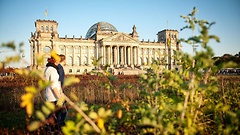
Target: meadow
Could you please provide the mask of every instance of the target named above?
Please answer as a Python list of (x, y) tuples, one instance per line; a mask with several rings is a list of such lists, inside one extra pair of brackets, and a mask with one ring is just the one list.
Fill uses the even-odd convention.
[[(110, 91), (101, 85), (102, 82), (106, 82), (109, 80), (104, 77), (93, 75), (80, 75), (75, 77), (80, 78), (80, 82), (71, 86), (64, 88), (65, 93), (69, 96), (71, 92), (76, 94), (79, 100), (83, 101), (90, 105), (95, 105), (104, 106), (105, 108), (109, 108), (109, 106), (114, 106), (117, 102), (124, 101), (128, 101), (134, 104), (136, 99), (137, 100), (141, 98), (138, 91), (140, 86), (139, 76), (133, 75), (117, 75), (116, 78), (118, 79), (112, 82), (115, 91)], [(17, 77), (5, 77), (0, 79), (0, 130), (1, 134), (25, 134), (29, 133), (26, 127), (29, 122), (27, 115), (24, 109), (20, 107), (21, 99), (20, 100), (21, 95), (25, 93), (24, 87), (28, 85), (37, 85), (37, 78), (23, 78), (19, 76)], [(217, 76), (218, 80), (218, 86), (220, 90), (215, 96), (216, 100), (223, 100), (221, 101), (230, 104), (233, 110), (240, 108), (240, 76)], [(35, 95), (34, 101), (36, 110), (45, 102), (44, 94), (45, 90), (41, 90), (38, 94)], [(121, 89), (122, 85), (134, 86), (129, 88)], [(71, 118), (73, 114), (70, 113), (68, 118)], [(43, 132), (41, 128), (39, 132)], [(124, 133), (129, 134), (128, 131)]]

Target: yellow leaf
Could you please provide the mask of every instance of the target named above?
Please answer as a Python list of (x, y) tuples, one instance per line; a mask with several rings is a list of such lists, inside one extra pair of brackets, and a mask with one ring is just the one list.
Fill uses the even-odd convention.
[(20, 105), (22, 107), (28, 106), (28, 104), (32, 104), (33, 94), (31, 93), (27, 93), (23, 95), (22, 94), (21, 99), (22, 101)]
[(34, 93), (34, 95), (37, 91), (35, 87), (33, 86), (27, 86), (26, 88), (25, 86), (25, 91), (28, 92)]
[(101, 118), (99, 118), (97, 122), (98, 126), (101, 130), (105, 131), (104, 122), (105, 121)]
[(27, 114), (30, 116), (33, 114), (33, 105), (34, 104), (31, 103), (27, 104), (26, 109)]
[(73, 76), (69, 77), (64, 80), (64, 86), (68, 86), (72, 84), (80, 82), (79, 78), (77, 78)]
[(19, 69), (15, 69), (14, 72), (20, 75), (24, 74), (23, 73), (23, 70)]
[(122, 110), (118, 110), (117, 113), (117, 118), (120, 118), (118, 119), (122, 118)]

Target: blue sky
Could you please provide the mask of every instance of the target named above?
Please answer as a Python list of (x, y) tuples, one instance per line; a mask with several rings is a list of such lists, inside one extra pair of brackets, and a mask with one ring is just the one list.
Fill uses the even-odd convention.
[[(171, 29), (177, 29), (180, 33), (180, 38), (185, 38), (191, 36), (191, 32), (188, 30), (180, 31), (186, 24), (180, 15), (186, 15), (192, 11), (193, 7), (196, 7), (198, 11), (197, 18), (207, 20), (210, 22), (215, 22), (217, 23), (210, 28), (210, 33), (220, 37), (220, 44), (212, 40), (209, 45), (213, 48), (216, 56), (221, 56), (226, 53), (234, 55), (240, 51), (240, 46), (239, 42), (240, 36), (240, 0), (173, 0), (93, 0), (89, 1), (75, 0), (0, 0), (0, 43), (14, 41), (17, 45), (21, 42), (24, 42), (25, 57), (24, 60), (27, 61), (26, 65), (29, 65), (30, 57), (29, 41), (31, 32), (35, 32), (35, 21), (38, 19), (43, 19), (54, 20), (58, 22), (58, 32), (61, 38), (62, 37), (66, 36), (71, 37), (75, 34), (75, 37), (85, 36), (89, 28), (94, 24), (100, 21), (105, 21), (115, 26), (118, 31), (128, 33), (132, 32), (133, 25), (136, 25), (139, 36), (139, 40), (146, 40), (150, 39), (150, 41), (157, 40), (156, 33), (166, 28)], [(192, 52), (192, 46), (183, 44), (182, 50), (191, 54)], [(10, 52), (2, 52), (0, 55), (0, 61), (6, 56), (13, 54)], [(45, 16), (44, 12), (47, 8), (48, 12), (48, 17)], [(0, 51), (5, 50), (5, 48), (0, 48)], [(197, 34), (197, 30), (193, 33)]]

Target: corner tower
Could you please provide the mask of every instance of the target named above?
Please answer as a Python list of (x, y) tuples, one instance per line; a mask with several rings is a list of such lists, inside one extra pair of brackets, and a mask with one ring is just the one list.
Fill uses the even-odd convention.
[(52, 20), (38, 20), (35, 22), (36, 32), (35, 30), (35, 35), (39, 38), (51, 38), (58, 37), (57, 29), (58, 25), (58, 23), (56, 21)]

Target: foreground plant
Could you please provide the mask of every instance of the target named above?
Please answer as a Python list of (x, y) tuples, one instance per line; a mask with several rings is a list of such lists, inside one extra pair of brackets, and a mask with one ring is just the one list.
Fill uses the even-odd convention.
[(202, 49), (193, 56), (182, 52), (175, 52), (175, 57), (178, 61), (178, 64), (182, 66), (179, 71), (161, 69), (159, 63), (157, 62), (152, 63), (152, 70), (145, 75), (142, 75), (142, 86), (141, 92), (144, 98), (142, 101), (139, 101), (139, 108), (135, 110), (136, 114), (140, 114), (141, 118), (139, 124), (142, 129), (140, 133), (165, 134), (217, 134), (221, 133), (228, 134), (234, 134), (239, 133), (239, 111), (235, 112), (229, 109), (231, 105), (215, 99), (213, 95), (218, 94), (219, 89), (218, 88), (217, 79), (214, 75), (217, 71), (219, 67), (214, 66), (214, 62), (212, 58), (214, 54), (212, 49), (208, 44), (210, 40), (220, 41), (218, 37), (214, 35), (209, 35), (209, 29), (215, 23), (210, 23), (204, 20), (197, 20), (195, 16), (197, 11), (194, 7), (193, 10), (188, 16), (180, 16), (189, 24), (182, 29), (189, 29), (194, 31), (197, 26), (199, 29), (199, 36), (193, 36), (187, 39), (181, 39), (180, 41), (191, 45), (196, 44), (201, 45)]

